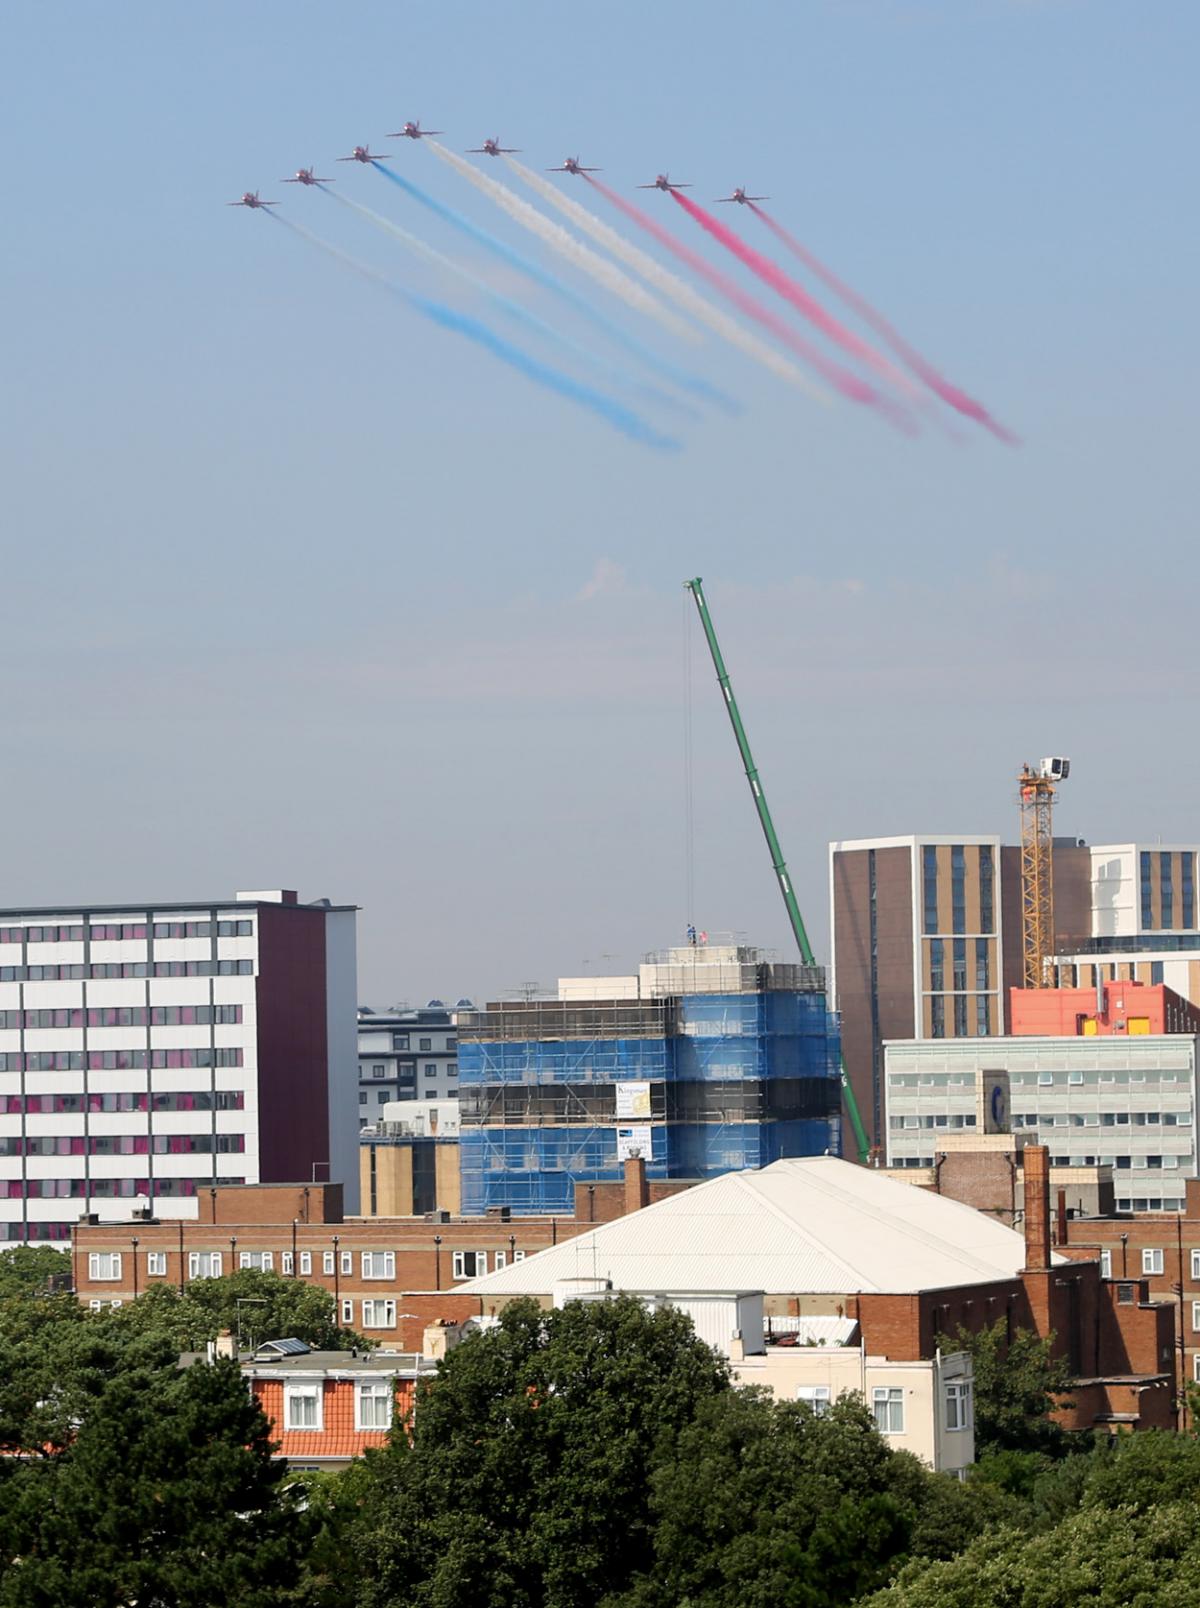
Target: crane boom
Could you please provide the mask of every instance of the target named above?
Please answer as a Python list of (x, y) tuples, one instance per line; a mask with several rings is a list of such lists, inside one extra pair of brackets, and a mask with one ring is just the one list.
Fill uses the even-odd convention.
[[(695, 601), (762, 829), (769, 849), (776, 878), (803, 963), (813, 966), (815, 958), (770, 812), (703, 591), (701, 577), (685, 582)], [(843, 1062), (841, 1066), (841, 1083), (847, 1111), (853, 1129), (860, 1162), (867, 1163), (870, 1151), (869, 1142)]]

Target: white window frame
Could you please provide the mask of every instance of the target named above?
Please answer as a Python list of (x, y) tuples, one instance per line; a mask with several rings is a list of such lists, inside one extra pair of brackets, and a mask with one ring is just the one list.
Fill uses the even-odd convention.
[(1200, 1332), (1200, 1301), (1192, 1301), (1192, 1332)]
[[(323, 1432), (323, 1404), (324, 1392), (321, 1382), (284, 1381), (284, 1427), (286, 1431), (309, 1432)], [(298, 1423), (293, 1420), (293, 1404), (301, 1400), (315, 1402), (315, 1423)]]
[[(377, 1432), (390, 1430), (395, 1411), (395, 1390), (393, 1378), (361, 1381), (355, 1386), (355, 1429), (360, 1432)], [(365, 1422), (363, 1410), (364, 1399), (376, 1405), (382, 1401), (387, 1405), (386, 1422), (382, 1424)]]
[(273, 1271), (273, 1252), (269, 1250), (244, 1250), (239, 1253), (239, 1268), (260, 1271)]
[(323, 1259), (322, 1268), (324, 1276), (332, 1276), (335, 1271), (335, 1255), (332, 1250), (323, 1251)]
[(1193, 1249), (1190, 1253), (1191, 1275), (1192, 1282), (1200, 1282), (1200, 1250)]
[(395, 1329), (397, 1319), (397, 1304), (394, 1298), (375, 1297), (363, 1299), (361, 1303), (361, 1325), (363, 1329)]
[(832, 1403), (831, 1387), (827, 1385), (800, 1385), (796, 1387), (796, 1399), (807, 1404), (816, 1416), (822, 1416), (830, 1411)]
[(1142, 1248), (1142, 1276), (1151, 1276), (1162, 1275), (1164, 1271), (1164, 1253), (1162, 1249), (1148, 1248)]
[(103, 1306), (103, 1302), (98, 1299), (90, 1299), (88, 1303), (90, 1311), (98, 1312), (102, 1310)]
[[(361, 1254), (361, 1275), (364, 1280), (384, 1279), (395, 1281), (395, 1250), (363, 1250)], [(382, 1261), (382, 1270), (378, 1269)]]
[(122, 1275), (122, 1253), (118, 1251), (90, 1252), (88, 1262), (89, 1280), (96, 1282), (119, 1282)]
[(959, 1432), (969, 1430), (972, 1426), (973, 1417), (972, 1408), (972, 1388), (969, 1380), (956, 1380), (946, 1382), (945, 1395), (945, 1427), (947, 1432)]
[(507, 1253), (502, 1250), (498, 1250), (493, 1253), (493, 1267), (494, 1271), (502, 1271), (507, 1265)]
[(1200, 1383), (1200, 1351), (1193, 1356), (1193, 1374), (1195, 1382)]
[(343, 1250), (340, 1254), (340, 1272), (341, 1276), (352, 1276), (353, 1272), (353, 1252), (348, 1250)]
[(526, 1258), (526, 1251), (518, 1249), (513, 1251), (513, 1261), (514, 1263), (522, 1261)]
[(299, 1252), (299, 1270), (301, 1276), (311, 1276), (312, 1272), (312, 1252), (307, 1250)]
[(167, 1253), (163, 1251), (147, 1251), (147, 1277), (165, 1277), (167, 1273)]
[(346, 1325), (352, 1324), (354, 1317), (354, 1308), (353, 1299), (344, 1296), (341, 1300), (341, 1322)]
[(1111, 1249), (1105, 1248), (1100, 1250), (1100, 1274), (1103, 1279), (1112, 1279), (1112, 1253)]
[(904, 1392), (902, 1387), (878, 1386), (872, 1390), (872, 1410), (879, 1433), (886, 1435), (903, 1435), (905, 1431), (905, 1411)]
[[(188, 1256), (188, 1279), (221, 1277), (223, 1270), (223, 1253), (219, 1251), (189, 1251)], [(201, 1258), (204, 1258), (210, 1270), (205, 1272), (200, 1271)]]
[(294, 1272), (294, 1260), (293, 1253), (289, 1251), (285, 1251), (281, 1253), (281, 1272), (285, 1275), (292, 1275)]
[[(452, 1253), (452, 1277), (459, 1279), (465, 1279), (485, 1276), (488, 1271), (488, 1255), (486, 1251), (457, 1250)], [(469, 1274), (465, 1272), (465, 1258), (469, 1255), (475, 1257), (475, 1269)]]

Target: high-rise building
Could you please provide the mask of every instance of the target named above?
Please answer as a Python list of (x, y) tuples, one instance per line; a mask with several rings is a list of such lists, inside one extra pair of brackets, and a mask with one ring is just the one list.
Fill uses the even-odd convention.
[(436, 999), (418, 1010), (402, 1005), (383, 1012), (360, 1006), (358, 1013), (359, 1127), (365, 1127), (378, 1121), (384, 1104), (398, 1100), (441, 1100), (458, 1098), (456, 1015), (458, 1008), (471, 1008), (471, 1001), (462, 998), (453, 1010)]
[(648, 957), (635, 976), (561, 979), (557, 997), (498, 1001), (475, 1013), (459, 1012), (461, 1203), (465, 1214), (506, 1206), (516, 1213), (570, 1212), (577, 1182), (616, 1181), (628, 1156), (642, 1156), (649, 1179), (706, 1178), (733, 1169), (764, 1166), (781, 1157), (841, 1152), (838, 1030), (828, 1011), (822, 969), (773, 963), (752, 947), (693, 944)]
[(300, 903), (293, 891), (240, 892), (229, 900), (0, 910), (0, 1241), (65, 1241), (80, 1216), (125, 1219), (139, 1207), (149, 1215), (196, 1218), (201, 1198), (219, 1183), (343, 1181), (351, 1211), (357, 1208), (355, 907)]

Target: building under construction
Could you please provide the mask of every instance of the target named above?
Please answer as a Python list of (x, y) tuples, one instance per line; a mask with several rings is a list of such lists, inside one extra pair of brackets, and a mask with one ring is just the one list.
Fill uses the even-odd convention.
[(618, 1179), (627, 1156), (642, 1155), (649, 1178), (707, 1178), (729, 1170), (764, 1166), (783, 1157), (841, 1153), (840, 1033), (827, 1005), (823, 968), (774, 963), (752, 947), (696, 943), (647, 957), (635, 976), (561, 979), (556, 997), (503, 1000), (458, 1017), (461, 1207), (468, 1214), (505, 1206), (515, 1213), (571, 1212), (576, 1184)]

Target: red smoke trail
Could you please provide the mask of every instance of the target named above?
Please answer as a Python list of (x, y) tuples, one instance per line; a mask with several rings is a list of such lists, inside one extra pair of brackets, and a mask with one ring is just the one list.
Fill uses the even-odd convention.
[(632, 204), (590, 173), (584, 173), (585, 179), (611, 203), (689, 267), (697, 276), (716, 288), (745, 314), (766, 327), (819, 372), (842, 394), (852, 400), (880, 408), (895, 422), (912, 431), (911, 421), (873, 387), (828, 359), (734, 282), (677, 239), (640, 208)]
[(781, 242), (885, 341), (921, 380), (955, 410), (975, 420), (1008, 444), (1018, 444), (1018, 438), (994, 420), (983, 406), (946, 380), (917, 352), (911, 347), (887, 320), (859, 295), (835, 276), (826, 266), (755, 203), (749, 201), (750, 208)]

